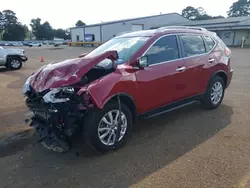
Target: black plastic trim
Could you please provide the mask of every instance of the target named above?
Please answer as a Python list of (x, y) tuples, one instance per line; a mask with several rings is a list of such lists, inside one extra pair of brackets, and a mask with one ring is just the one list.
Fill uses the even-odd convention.
[(201, 95), (198, 95), (188, 98), (182, 100), (177, 102), (174, 102), (165, 106), (152, 110), (149, 111), (140, 115), (139, 115), (138, 119), (142, 119), (149, 118), (155, 116), (172, 111), (180, 108), (194, 103), (198, 100), (201, 99), (204, 94), (199, 94)]

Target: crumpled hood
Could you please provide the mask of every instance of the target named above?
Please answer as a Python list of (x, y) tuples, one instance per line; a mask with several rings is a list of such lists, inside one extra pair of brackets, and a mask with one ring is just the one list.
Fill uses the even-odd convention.
[(96, 65), (103, 60), (107, 58), (111, 59), (113, 61), (119, 58), (118, 57), (117, 51), (108, 51), (97, 56), (89, 58), (88, 57), (78, 58), (67, 60), (60, 62), (52, 63), (44, 66), (40, 68), (37, 72), (33, 73), (30, 79), (30, 83), (32, 87), (36, 92), (40, 92), (51, 88), (55, 88), (64, 86), (68, 86), (76, 83), (80, 81), (83, 76), (94, 66)]

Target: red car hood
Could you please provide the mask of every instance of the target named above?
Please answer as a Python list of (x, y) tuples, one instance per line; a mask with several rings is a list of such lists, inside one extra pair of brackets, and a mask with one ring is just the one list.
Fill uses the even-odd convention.
[(117, 51), (108, 51), (98, 56), (97, 56), (89, 58), (87, 57), (72, 59), (54, 63), (49, 64), (42, 67), (38, 71), (33, 74), (32, 74), (31, 78), (30, 83), (33, 89), (37, 92), (39, 92), (43, 91), (47, 89), (60, 87), (64, 86), (68, 86), (72, 84), (74, 84), (80, 81), (83, 76), (94, 66), (96, 65), (103, 60), (107, 58), (111, 59), (113, 61), (119, 58), (118, 57)]

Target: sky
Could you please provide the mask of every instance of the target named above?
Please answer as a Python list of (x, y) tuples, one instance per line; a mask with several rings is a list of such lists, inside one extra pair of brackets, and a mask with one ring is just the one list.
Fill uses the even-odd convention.
[(176, 12), (181, 14), (181, 12), (186, 6), (203, 7), (207, 14), (214, 16), (221, 15), (226, 17), (230, 6), (237, 0), (153, 0), (149, 1), (143, 0), (127, 0), (123, 1), (115, 0), (72, 0), (68, 1), (64, 0), (63, 1), (55, 0), (1, 0), (0, 11), (7, 9), (13, 10), (21, 23), (29, 26), (31, 18), (41, 18), (42, 22), (47, 21), (50, 23), (53, 28), (62, 28), (64, 29), (73, 27), (77, 20), (81, 20), (87, 24), (93, 24), (108, 21), (133, 18), (168, 13)]

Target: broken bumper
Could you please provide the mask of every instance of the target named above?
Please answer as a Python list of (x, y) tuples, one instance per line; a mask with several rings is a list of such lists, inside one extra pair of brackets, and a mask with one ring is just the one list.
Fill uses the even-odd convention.
[(36, 133), (39, 138), (39, 142), (41, 142), (43, 146), (50, 150), (58, 152), (64, 152), (68, 151), (70, 147), (69, 142), (70, 138), (78, 133), (80, 128), (81, 114), (79, 113), (74, 113), (74, 110), (70, 110), (71, 108), (69, 103), (55, 104), (37, 104), (31, 103), (27, 98), (26, 103), (27, 106), (33, 113), (32, 117), (28, 121), (30, 122), (30, 126), (34, 128)]

